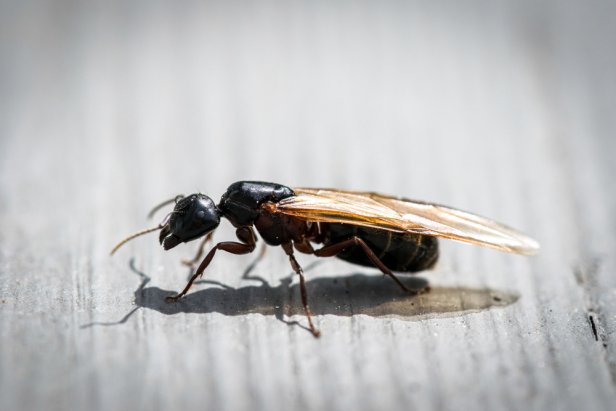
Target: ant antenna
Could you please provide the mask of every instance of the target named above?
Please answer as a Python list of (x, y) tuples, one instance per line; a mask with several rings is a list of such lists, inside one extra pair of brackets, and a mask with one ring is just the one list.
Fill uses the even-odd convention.
[(173, 198), (168, 200), (166, 200), (161, 203), (157, 205), (148, 213), (147, 218), (151, 219), (157, 211), (166, 206), (170, 204), (175, 202), (176, 203), (181, 200), (185, 196), (183, 195), (178, 195)]
[(162, 229), (164, 225), (162, 223), (156, 227), (151, 228), (139, 231), (133, 234), (122, 240), (117, 244), (114, 246), (110, 253), (110, 255), (112, 255), (122, 246), (129, 241), (133, 239), (142, 235)]

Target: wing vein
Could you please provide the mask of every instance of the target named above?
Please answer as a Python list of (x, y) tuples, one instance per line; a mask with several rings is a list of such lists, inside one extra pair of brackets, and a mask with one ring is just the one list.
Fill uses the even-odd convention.
[(528, 255), (537, 253), (539, 245), (536, 241), (512, 228), (480, 216), (446, 206), (419, 201), (392, 197), (371, 192), (362, 192), (326, 189), (294, 188), (296, 195), (285, 199), (276, 204), (274, 211), (307, 220), (323, 222), (347, 224), (368, 227), (396, 232), (405, 232), (436, 236), (497, 249), (503, 251)]

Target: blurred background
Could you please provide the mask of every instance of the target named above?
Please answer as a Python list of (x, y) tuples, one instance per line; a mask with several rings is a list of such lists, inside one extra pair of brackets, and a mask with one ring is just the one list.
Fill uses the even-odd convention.
[[(616, 51), (616, 3), (608, 0), (572, 1), (105, 1), (1, 1), (0, 6), (0, 286), (3, 298), (0, 319), (0, 404), (10, 409), (74, 405), (91, 408), (139, 408), (198, 407), (203, 399), (221, 408), (335, 409), (350, 404), (359, 409), (406, 409), (410, 405), (451, 410), (448, 396), (471, 408), (478, 400), (491, 408), (595, 405), (600, 408), (614, 399), (616, 354), (612, 344), (615, 312), (616, 176)], [(126, 266), (132, 255), (161, 288), (177, 289), (186, 276), (176, 263), (181, 255), (163, 256), (151, 237), (135, 243), (113, 263), (108, 258), (109, 247), (125, 234), (151, 224), (143, 218), (151, 206), (178, 193), (205, 192), (216, 201), (230, 183), (243, 179), (273, 181), (292, 186), (319, 186), (376, 191), (448, 204), (499, 219), (540, 239), (543, 253), (532, 261), (445, 242), (438, 277), (442, 283), (513, 290), (523, 298), (505, 315), (516, 325), (518, 340), (502, 328), (498, 345), (462, 344), (468, 336), (438, 334), (430, 323), (377, 322), (362, 317), (342, 326), (352, 330), (312, 365), (289, 367), (289, 380), (234, 363), (212, 364), (223, 349), (239, 346), (241, 353), (225, 353), (265, 367), (279, 358), (269, 333), (254, 341), (260, 323), (279, 331), (284, 348), (309, 354), (324, 348), (271, 317), (246, 323), (214, 313), (183, 321), (150, 310), (120, 332), (105, 327), (79, 331), (84, 322), (117, 320), (130, 310), (137, 278)], [(240, 273), (249, 260), (224, 256), (212, 278), (240, 287)], [(202, 355), (180, 344), (196, 344), (204, 335), (187, 333), (187, 324), (201, 325), (215, 321), (223, 325)], [(263, 270), (271, 281), (289, 273), (284, 257), (272, 250)], [(352, 343), (364, 327), (375, 327), (377, 345), (387, 350), (367, 359), (375, 340), (360, 348)], [(399, 360), (410, 346), (437, 353), (430, 360), (443, 366), (432, 372), (425, 358)], [(158, 392), (166, 374), (191, 380), (189, 388)], [(350, 343), (352, 367), (344, 379), (325, 364), (345, 358)], [(586, 350), (590, 316), (597, 325), (598, 351)], [(124, 345), (141, 339), (160, 342), (147, 354)], [(494, 326), (492, 314), (469, 321), (479, 333)], [(181, 346), (193, 355), (194, 362), (173, 370)], [(335, 260), (323, 271), (342, 275), (355, 269)], [(199, 387), (203, 369), (218, 369), (221, 382), (210, 377)], [(514, 355), (500, 358), (498, 368), (491, 365), (493, 353), (509, 349)], [(288, 397), (278, 395), (298, 381), (306, 386)], [(122, 403), (127, 387), (140, 391), (140, 398)], [(246, 396), (234, 395), (227, 381), (233, 377)], [(141, 366), (149, 384), (125, 383), (140, 377)], [(222, 227), (219, 239), (233, 238), (233, 231)], [(106, 344), (118, 344), (113, 354), (104, 354)], [(349, 375), (365, 366), (375, 373)], [(178, 337), (165, 346), (168, 329)], [(553, 345), (557, 340), (568, 348), (560, 353)], [(259, 377), (271, 388), (257, 388)], [(470, 350), (470, 363), (460, 362)]]
[[(1, 18), (2, 164), (5, 171), (26, 163), (56, 183), (55, 191), (80, 184), (86, 178), (93, 195), (100, 184), (125, 180), (131, 192), (110, 194), (142, 195), (151, 189), (164, 195), (198, 189), (219, 193), (233, 180), (251, 178), (279, 181), (294, 185), (358, 186), (370, 180), (372, 188), (420, 195), (425, 198), (446, 197), (440, 180), (455, 176), (461, 192), (477, 186), (476, 179), (489, 178), (486, 168), (496, 173), (502, 161), (513, 162), (521, 174), (534, 159), (527, 144), (550, 148), (558, 156), (568, 138), (598, 139), (608, 149), (600, 151), (598, 159), (608, 168), (615, 141), (604, 131), (613, 129), (614, 90), (612, 33), (613, 1), (584, 2), (467, 1), (421, 2), (262, 2), (240, 1), (127, 2), (31, 1), (3, 1)], [(65, 160), (92, 155), (98, 159), (87, 169), (74, 160), (73, 174), (61, 175), (51, 166), (59, 150)], [(24, 141), (22, 152), (9, 151), (11, 141)], [(481, 146), (459, 151), (481, 140)]]

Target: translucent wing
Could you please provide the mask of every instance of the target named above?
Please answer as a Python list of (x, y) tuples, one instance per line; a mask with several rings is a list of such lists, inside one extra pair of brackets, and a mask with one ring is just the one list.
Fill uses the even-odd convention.
[(540, 245), (534, 240), (511, 228), (483, 217), (441, 205), (381, 195), (376, 193), (323, 189), (314, 189), (300, 188), (293, 191), (297, 194), (270, 206), (271, 212), (289, 215), (302, 219), (320, 222), (341, 223), (369, 227), (397, 232), (405, 232), (436, 236), (493, 248), (503, 251), (527, 255), (536, 254)]

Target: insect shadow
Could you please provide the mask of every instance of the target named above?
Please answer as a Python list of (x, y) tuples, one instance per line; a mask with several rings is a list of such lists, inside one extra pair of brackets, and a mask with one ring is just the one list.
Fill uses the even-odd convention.
[[(393, 282), (381, 275), (356, 274), (318, 278), (307, 281), (313, 314), (320, 315), (352, 316), (361, 314), (376, 317), (392, 317), (410, 321), (439, 317), (451, 317), (514, 304), (519, 298), (518, 294), (485, 288), (445, 287), (431, 287), (429, 292), (414, 295), (405, 293)], [(242, 278), (260, 283), (239, 288), (233, 288), (214, 280), (200, 280), (194, 284), (208, 284), (208, 288), (191, 292), (177, 302), (167, 303), (165, 297), (176, 294), (174, 290), (164, 290), (158, 287), (146, 287), (151, 278), (136, 268), (132, 258), (130, 262), (130, 269), (143, 280), (134, 293), (136, 307), (117, 322), (94, 322), (81, 327), (117, 325), (124, 323), (140, 308), (146, 308), (168, 315), (183, 313), (209, 313), (216, 312), (224, 315), (233, 316), (255, 313), (274, 316), (279, 320), (289, 325), (297, 325), (305, 329), (299, 322), (285, 319), (295, 315), (303, 315), (299, 284), (292, 284), (295, 274), (282, 278), (278, 286), (272, 286), (263, 278), (250, 275), (261, 257), (260, 255), (245, 271)], [(400, 276), (408, 288), (420, 290), (426, 287), (427, 282), (424, 278)], [(306, 267), (307, 272), (320, 262), (316, 262)]]

